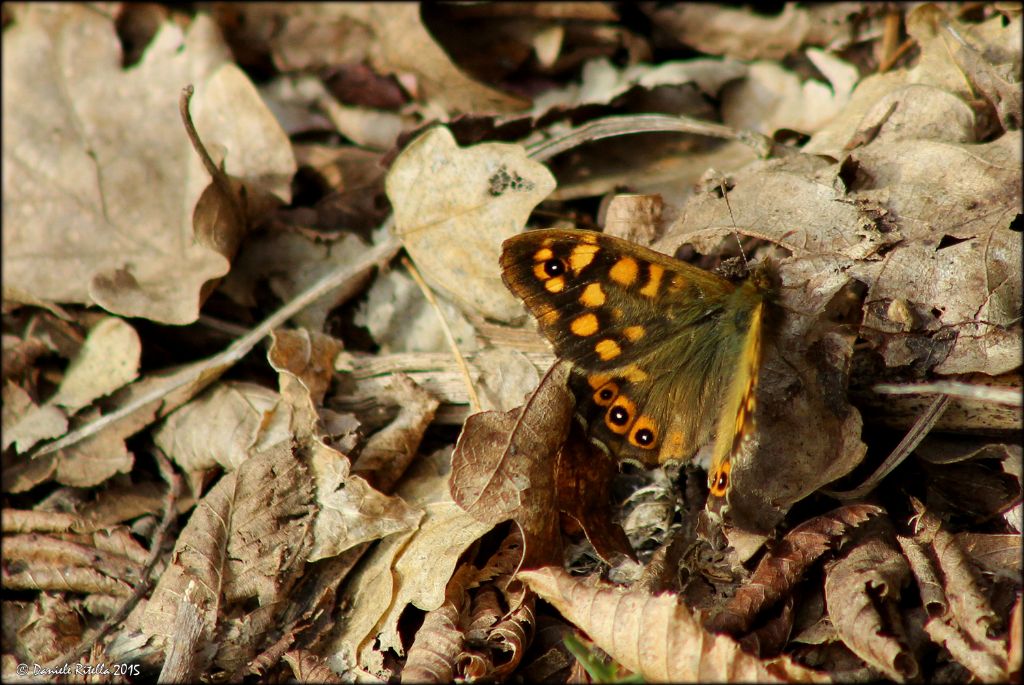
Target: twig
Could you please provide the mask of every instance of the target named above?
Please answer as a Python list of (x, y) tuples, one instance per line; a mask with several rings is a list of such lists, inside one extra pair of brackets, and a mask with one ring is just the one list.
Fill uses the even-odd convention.
[(1020, 407), (1024, 403), (1021, 388), (987, 386), (955, 381), (935, 381), (926, 383), (912, 384), (877, 384), (872, 388), (876, 393), (892, 395), (927, 394), (940, 394), (961, 399), (969, 399)]
[(529, 146), (527, 150), (530, 157), (538, 161), (544, 161), (562, 152), (588, 142), (605, 138), (636, 133), (663, 132), (688, 133), (743, 142), (754, 148), (761, 157), (767, 156), (771, 149), (771, 141), (762, 135), (747, 131), (738, 131), (730, 127), (679, 115), (642, 114), (634, 115), (609, 116), (589, 122), (550, 139)]
[(181, 490), (181, 478), (174, 470), (166, 456), (157, 448), (152, 451), (157, 462), (160, 474), (169, 485), (164, 505), (163, 515), (153, 537), (153, 541), (148, 557), (140, 575), (140, 579), (131, 596), (124, 601), (115, 613), (106, 619), (89, 639), (82, 642), (74, 650), (51, 661), (46, 667), (56, 667), (63, 664), (76, 662), (89, 651), (118, 625), (125, 620), (137, 603), (151, 588), (150, 576), (158, 561), (169, 530), (177, 515), (177, 503)]
[(825, 495), (844, 501), (858, 499), (871, 492), (885, 477), (908, 457), (935, 425), (947, 407), (950, 400), (948, 396), (943, 395), (936, 398), (917, 421), (911, 429), (877, 470), (858, 487), (848, 491), (821, 490)]
[(475, 412), (479, 412), (481, 408), (481, 403), (472, 379), (468, 365), (458, 346), (448, 323), (431, 289), (426, 283), (410, 259), (404, 257), (400, 260), (407, 269), (427, 300), (433, 308), (441, 323), (442, 329), (458, 364), (468, 390), (471, 408)]

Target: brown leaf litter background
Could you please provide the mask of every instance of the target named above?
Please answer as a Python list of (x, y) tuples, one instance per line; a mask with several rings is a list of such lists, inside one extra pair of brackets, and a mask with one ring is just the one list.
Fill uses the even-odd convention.
[[(465, 681), (591, 682), (634, 673), (648, 681), (1020, 680), (1022, 656), (1021, 453), (1021, 5), (791, 4), (773, 14), (713, 5), (566, 3), (77, 5), (3, 5), (3, 681), (137, 681)], [(737, 455), (725, 516), (706, 511), (705, 461), (648, 471), (616, 464), (591, 449), (574, 419), (568, 364), (556, 362), (519, 302), (503, 287), (497, 260), (503, 240), (530, 227), (601, 229), (711, 269), (767, 258), (779, 264), (782, 292), (762, 371), (756, 448)], [(196, 137), (190, 140), (178, 106), (187, 85)]]

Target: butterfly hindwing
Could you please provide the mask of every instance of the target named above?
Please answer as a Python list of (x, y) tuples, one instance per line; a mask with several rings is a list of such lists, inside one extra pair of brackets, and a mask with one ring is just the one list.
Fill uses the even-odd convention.
[(541, 332), (551, 341), (558, 356), (574, 363), (574, 390), (578, 399), (578, 413), (587, 425), (591, 439), (617, 457), (652, 464), (690, 457), (725, 420), (718, 418), (719, 409), (732, 402), (734, 382), (728, 381), (748, 350), (748, 339), (760, 334), (759, 292), (744, 285), (739, 288), (718, 276), (627, 241), (587, 231), (551, 229), (524, 233), (505, 241), (501, 261), (504, 281), (537, 319)]

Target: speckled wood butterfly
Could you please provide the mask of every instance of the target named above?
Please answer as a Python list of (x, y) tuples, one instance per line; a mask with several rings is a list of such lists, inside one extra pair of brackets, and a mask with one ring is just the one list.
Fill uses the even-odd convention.
[(740, 284), (630, 242), (586, 230), (531, 230), (504, 241), (500, 262), (504, 283), (523, 301), (560, 357), (574, 363), (573, 389), (577, 397), (577, 413), (594, 444), (619, 459), (650, 465), (688, 459), (716, 434), (709, 480), (710, 496), (724, 498), (730, 489), (731, 461), (755, 431), (756, 391), (761, 361), (766, 309), (775, 294), (775, 275), (767, 264), (758, 266)]

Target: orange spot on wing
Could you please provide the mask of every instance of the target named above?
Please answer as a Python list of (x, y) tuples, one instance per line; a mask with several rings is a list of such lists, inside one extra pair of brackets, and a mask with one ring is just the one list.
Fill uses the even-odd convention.
[(587, 307), (600, 307), (605, 303), (606, 297), (600, 283), (590, 283), (583, 291), (579, 299), (580, 303)]
[(612, 377), (611, 374), (592, 374), (587, 377), (587, 381), (591, 388), (596, 389), (604, 385), (610, 381)]
[(549, 248), (545, 247), (534, 253), (533, 260), (540, 262), (546, 261), (554, 257), (554, 252)]
[(662, 277), (664, 273), (664, 268), (656, 264), (649, 264), (649, 280), (639, 292), (644, 296), (654, 298), (658, 293)]
[(595, 344), (595, 351), (602, 361), (608, 361), (615, 358), (621, 354), (621, 349), (615, 341), (610, 339), (604, 339)]
[(648, 378), (648, 374), (635, 364), (631, 364), (622, 371), (622, 377), (631, 382), (642, 382)]
[(553, 293), (561, 292), (565, 286), (565, 280), (563, 276), (559, 276), (545, 281), (545, 289)]
[(610, 269), (609, 275), (612, 280), (621, 285), (627, 287), (631, 286), (636, 280), (638, 275), (639, 269), (637, 262), (632, 258), (627, 256), (619, 259)]
[(578, 273), (592, 262), (596, 253), (601, 249), (596, 244), (581, 244), (574, 247), (569, 257), (569, 265), (573, 272), (578, 275)]
[(570, 325), (570, 329), (575, 335), (583, 337), (592, 335), (598, 331), (599, 325), (597, 317), (591, 313), (586, 313), (574, 319)]
[(644, 336), (645, 332), (644, 326), (640, 325), (628, 326), (622, 331), (624, 336), (631, 342), (634, 342)]

